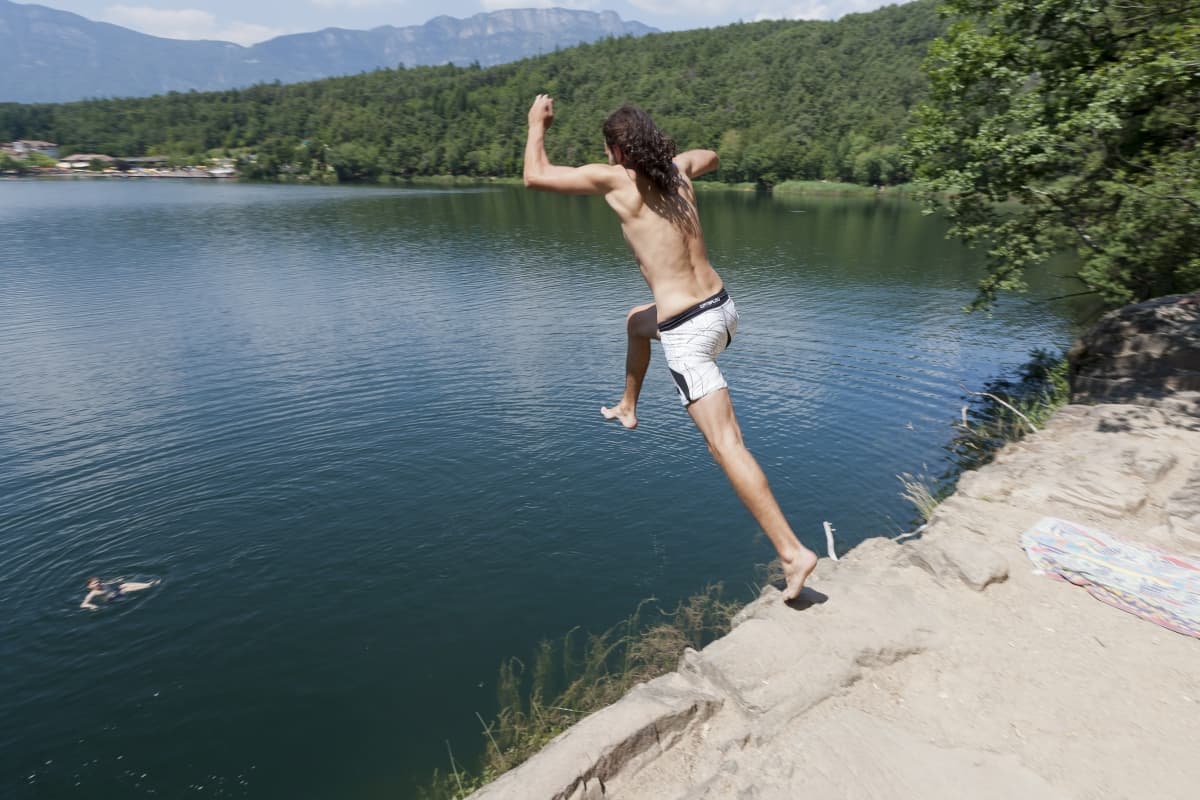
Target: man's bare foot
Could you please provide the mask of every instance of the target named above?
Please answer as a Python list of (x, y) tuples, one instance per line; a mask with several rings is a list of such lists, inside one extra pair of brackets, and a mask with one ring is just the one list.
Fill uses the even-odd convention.
[(784, 602), (796, 599), (800, 594), (808, 577), (814, 570), (818, 562), (818, 556), (808, 549), (804, 549), (790, 560), (780, 559), (786, 582), (786, 587), (783, 593)]
[(601, 413), (605, 418), (610, 420), (615, 419), (619, 420), (624, 427), (628, 429), (636, 428), (638, 421), (635, 412), (622, 403), (610, 408), (603, 406), (601, 408)]

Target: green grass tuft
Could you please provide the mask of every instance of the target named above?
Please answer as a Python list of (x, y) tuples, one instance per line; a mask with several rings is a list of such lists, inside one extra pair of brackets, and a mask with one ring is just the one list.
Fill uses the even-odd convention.
[(953, 493), (957, 480), (963, 472), (978, 469), (991, 461), (997, 452), (1007, 444), (1020, 439), (1045, 423), (1055, 411), (1069, 401), (1066, 354), (1037, 349), (1031, 352), (1029, 360), (1009, 376), (995, 379), (986, 383), (982, 392), (972, 393), (962, 411), (962, 417), (954, 426), (955, 434), (945, 448), (949, 454), (950, 465), (942, 475), (933, 478), (923, 472), (916, 475), (906, 472), (897, 476), (902, 486), (901, 496), (914, 505), (921, 523), (928, 522), (938, 504)]
[(500, 665), (497, 686), (500, 711), (490, 722), (479, 717), (486, 750), (477, 768), (467, 770), (451, 756), (450, 772), (436, 771), (417, 795), (424, 800), (458, 800), (530, 758), (556, 736), (587, 715), (618, 701), (631, 687), (674, 670), (686, 647), (700, 648), (728, 632), (741, 603), (726, 598), (722, 584), (717, 583), (679, 603), (673, 610), (660, 609), (653, 598), (642, 602), (631, 616), (604, 632), (595, 634), (573, 629), (556, 642), (541, 641), (529, 664), (512, 657)]
[(1069, 401), (1066, 355), (1039, 349), (1032, 352), (1029, 361), (1017, 370), (1015, 376), (995, 379), (985, 384), (982, 397), (976, 396), (964, 407), (962, 420), (956, 425), (956, 434), (948, 448), (958, 472), (976, 469), (990, 462), (996, 453), (1007, 443), (1019, 440), (1044, 424), (1055, 411)]
[(905, 472), (897, 476), (901, 483), (903, 488), (900, 496), (909, 501), (915, 508), (922, 523), (928, 522), (937, 506), (944, 497), (943, 493), (939, 490), (937, 481), (922, 473), (917, 475)]

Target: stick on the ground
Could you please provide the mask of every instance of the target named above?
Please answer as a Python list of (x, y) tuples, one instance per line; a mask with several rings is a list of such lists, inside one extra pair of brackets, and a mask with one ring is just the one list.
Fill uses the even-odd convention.
[(900, 533), (898, 536), (892, 537), (892, 541), (899, 542), (917, 536), (924, 531), (927, 526), (927, 523), (920, 526), (912, 531)]
[(475, 714), (479, 720), (485, 734), (490, 741), (497, 754), (503, 767), (507, 770), (507, 761), (497, 743), (492, 735), (490, 727), (485, 722), (477, 710)]
[(450, 744), (448, 740), (445, 741), (450, 760), (451, 766), (460, 794), (464, 793), (462, 784), (455, 762)]
[(1001, 404), (1023, 419), (1030, 428), (1032, 432), (1037, 433), (1038, 429), (1026, 415), (1001, 398), (994, 394), (983, 392), (978, 392), (970, 390), (963, 386), (961, 387), (971, 395), (987, 397)]
[(823, 524), (825, 532), (829, 557), (835, 561), (839, 560), (835, 550), (834, 533), (834, 529), (829, 521), (824, 521)]

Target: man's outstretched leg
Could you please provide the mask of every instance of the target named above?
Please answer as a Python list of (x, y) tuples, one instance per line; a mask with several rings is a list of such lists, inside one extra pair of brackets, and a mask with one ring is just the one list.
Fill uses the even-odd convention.
[(633, 307), (627, 314), (626, 326), (628, 339), (627, 349), (625, 390), (621, 399), (613, 408), (601, 406), (601, 414), (608, 419), (617, 419), (627, 428), (633, 429), (637, 426), (636, 406), (651, 357), (650, 340), (658, 338), (657, 321), (657, 310), (654, 303)]
[(795, 599), (803, 588), (805, 581), (817, 564), (818, 557), (799, 542), (783, 514), (757, 461), (745, 446), (727, 389), (720, 389), (688, 405), (688, 412), (702, 433), (715, 460), (724, 471), (738, 496), (767, 535), (774, 546), (783, 567), (787, 584), (783, 594), (785, 600)]

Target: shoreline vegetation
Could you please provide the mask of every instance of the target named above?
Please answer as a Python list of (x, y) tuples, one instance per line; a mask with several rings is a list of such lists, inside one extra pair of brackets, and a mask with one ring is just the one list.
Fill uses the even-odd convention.
[[(533, 756), (550, 741), (585, 716), (617, 702), (630, 688), (675, 670), (686, 648), (700, 649), (730, 632), (736, 615), (754, 596), (730, 596), (719, 582), (679, 602), (673, 610), (664, 610), (653, 597), (642, 602), (630, 616), (598, 635), (573, 628), (557, 641), (542, 640), (529, 664), (513, 656), (500, 665), (497, 683), (498, 713), (488, 722), (477, 711), (484, 751), (472, 767), (455, 758), (452, 742), (446, 741), (448, 769), (435, 769), (426, 784), (416, 790), (420, 800), (461, 800)], [(945, 446), (948, 468), (937, 478), (907, 474), (897, 476), (905, 490), (900, 494), (914, 505), (920, 525), (913, 533), (899, 535), (898, 541), (919, 533), (938, 504), (952, 495), (960, 476), (988, 464), (1000, 449), (1034, 431), (1069, 400), (1066, 354), (1034, 349), (1027, 363), (986, 383), (982, 392), (967, 390), (960, 420), (952, 424), (954, 434)], [(777, 561), (758, 568), (756, 593), (784, 577)]]
[[(374, 182), (359, 182), (345, 183), (283, 178), (269, 179), (254, 179), (237, 176), (208, 174), (203, 168), (181, 168), (154, 172), (144, 170), (122, 171), (59, 170), (52, 172), (0, 173), (0, 179), (118, 179), (131, 180), (147, 178), (156, 179), (205, 179), (274, 185), (313, 185), (318, 186), (347, 185), (370, 187), (426, 186), (441, 187), (521, 186), (523, 179), (516, 177), (492, 177), (444, 175), (401, 177), (384, 177)], [(728, 183), (710, 180), (694, 182), (698, 192), (731, 192), (760, 193), (779, 196), (808, 196), (881, 197), (920, 200), (919, 189), (912, 184), (871, 186), (830, 180), (786, 181), (772, 186), (747, 182)]]
[(897, 475), (903, 489), (899, 495), (912, 504), (917, 514), (918, 533), (926, 524), (939, 504), (953, 494), (962, 475), (986, 466), (1004, 446), (1038, 430), (1054, 412), (1070, 401), (1067, 354), (1036, 349), (1030, 353), (1029, 360), (1012, 371), (985, 383), (981, 392), (965, 388), (967, 402), (961, 408), (960, 419), (952, 424), (953, 436), (945, 446), (948, 467), (939, 475), (930, 476), (923, 472)]
[(616, 702), (632, 687), (674, 670), (686, 647), (700, 649), (731, 631), (733, 618), (747, 601), (727, 598), (723, 584), (717, 583), (686, 599), (670, 611), (659, 606), (655, 598), (644, 600), (630, 616), (598, 635), (573, 628), (557, 641), (542, 640), (528, 665), (514, 656), (500, 664), (497, 682), (498, 713), (488, 722), (477, 712), (485, 747), (475, 767), (466, 767), (456, 759), (451, 741), (446, 742), (448, 770), (435, 769), (426, 785), (419, 787), (415, 796), (424, 800), (460, 800), (532, 757), (552, 739), (585, 716)]

